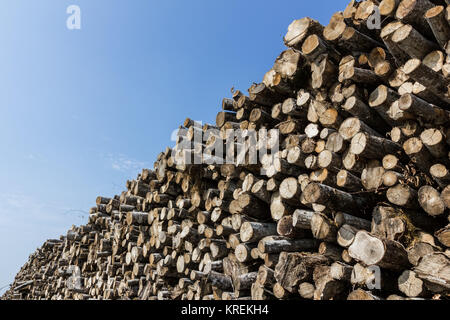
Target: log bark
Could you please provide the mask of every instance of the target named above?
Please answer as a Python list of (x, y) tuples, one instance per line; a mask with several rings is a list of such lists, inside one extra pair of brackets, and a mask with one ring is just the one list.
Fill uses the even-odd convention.
[(315, 203), (323, 205), (332, 210), (354, 212), (360, 212), (361, 208), (365, 207), (367, 200), (359, 196), (350, 194), (333, 188), (328, 186), (316, 183), (311, 183), (305, 188), (304, 192), (305, 200), (309, 203)]
[(448, 94), (448, 81), (440, 74), (434, 71), (423, 64), (419, 58), (415, 58), (409, 60), (404, 64), (403, 69), (406, 75), (425, 86), (429, 90), (436, 95), (441, 98), (441, 100), (448, 104), (450, 100)]
[(308, 251), (313, 250), (318, 247), (319, 244), (317, 240), (309, 239), (290, 239), (285, 237), (273, 236), (262, 238), (258, 244), (258, 248), (261, 253), (278, 253), (283, 252)]
[(436, 237), (442, 245), (443, 244), (445, 247), (449, 248), (450, 246), (450, 225), (447, 225), (445, 228), (438, 230), (435, 234)]
[(429, 215), (433, 216), (437, 216), (443, 214), (445, 210), (445, 205), (443, 201), (440, 196), (440, 194), (437, 190), (430, 186), (424, 186), (419, 189), (418, 194), (418, 200), (420, 205)]
[(311, 230), (315, 238), (321, 240), (331, 242), (335, 242), (336, 240), (337, 229), (332, 220), (328, 218), (323, 214), (315, 213), (311, 220)]
[(316, 266), (321, 265), (328, 264), (329, 260), (325, 257), (320, 255), (307, 255), (299, 253), (292, 253), (282, 252), (280, 255), (280, 259), (275, 268), (274, 277), (281, 286), (289, 292), (294, 292), (300, 283), (305, 281), (312, 280), (312, 274)]
[(244, 222), (240, 229), (240, 237), (242, 242), (255, 242), (267, 236), (274, 235), (276, 234), (277, 226), (276, 224), (270, 223), (245, 222)]
[(370, 135), (366, 133), (360, 132), (353, 137), (351, 143), (350, 147), (350, 151), (354, 154), (363, 156), (366, 158), (375, 159), (379, 159), (380, 155), (391, 154), (398, 154), (401, 150), (401, 146), (389, 140), (382, 138)]
[(420, 261), (417, 267), (413, 268), (416, 275), (425, 282), (429, 290), (433, 292), (438, 292), (448, 290), (450, 287), (450, 260), (448, 256), (443, 253), (432, 253), (423, 257)]
[(426, 12), (424, 16), (428, 23), (437, 41), (441, 48), (445, 49), (447, 43), (450, 38), (450, 27), (447, 20), (445, 16), (445, 11), (444, 6), (436, 6), (431, 8)]
[(368, 265), (377, 265), (383, 268), (395, 270), (401, 270), (408, 267), (409, 263), (406, 250), (400, 243), (390, 240), (384, 240), (374, 236), (365, 231), (358, 231), (352, 244), (349, 248), (349, 253), (351, 257)]
[(296, 20), (291, 23), (288, 28), (288, 31), (284, 37), (284, 41), (287, 46), (295, 48), (300, 49), (303, 42), (310, 34), (321, 34), (324, 27), (317, 21), (310, 18), (305, 18)]

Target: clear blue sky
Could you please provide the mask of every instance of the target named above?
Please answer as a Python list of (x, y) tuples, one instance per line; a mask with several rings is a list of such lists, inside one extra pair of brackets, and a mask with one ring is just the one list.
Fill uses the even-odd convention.
[[(307, 16), (313, 17), (326, 26), (333, 12), (345, 9), (348, 0), (288, 1), (240, 0), (159, 0), (38, 0), (3, 0), (0, 5), (0, 148), (0, 287), (12, 282), (14, 276), (33, 251), (49, 238), (57, 238), (73, 224), (79, 225), (87, 222), (87, 213), (98, 195), (112, 196), (125, 189), (125, 181), (136, 176), (142, 167), (152, 167), (158, 153), (171, 143), (170, 136), (186, 117), (213, 123), (223, 97), (229, 97), (232, 85), (244, 92), (254, 82), (259, 82), (284, 47), (282, 39), (291, 20)], [(66, 9), (71, 3), (81, 7), (81, 30), (67, 30), (66, 25)]]

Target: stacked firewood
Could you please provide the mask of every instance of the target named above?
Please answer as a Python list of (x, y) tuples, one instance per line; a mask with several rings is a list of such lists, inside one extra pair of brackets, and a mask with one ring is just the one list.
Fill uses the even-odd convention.
[[(188, 118), (179, 130), (175, 147), (159, 154), (153, 170), (144, 169), (135, 180), (126, 182), (127, 190), (112, 198), (98, 197), (87, 225), (73, 228), (61, 239), (48, 241), (31, 256), (4, 297), (8, 299), (144, 299), (157, 300), (342, 299), (447, 299), (450, 292), (450, 153), (450, 77), (450, 7), (445, 0), (393, 0), (352, 2), (344, 11), (335, 13), (326, 27), (309, 17), (292, 21), (284, 38), (287, 50), (281, 53), (262, 81), (251, 86), (246, 94), (232, 89), (232, 97), (224, 99), (215, 125), (201, 124)], [(268, 132), (268, 138), (255, 143), (240, 138), (252, 130)], [(280, 149), (252, 162), (249, 156), (251, 148), (272, 150), (277, 144)], [(217, 146), (222, 146), (227, 156), (237, 158), (236, 163), (224, 163)], [(378, 12), (381, 29), (372, 28)]]

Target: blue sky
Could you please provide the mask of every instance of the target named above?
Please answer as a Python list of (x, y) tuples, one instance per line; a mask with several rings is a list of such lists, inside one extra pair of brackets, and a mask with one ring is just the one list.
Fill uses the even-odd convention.
[[(244, 91), (254, 82), (259, 82), (284, 47), (282, 39), (291, 20), (307, 16), (313, 17), (326, 26), (333, 12), (345, 9), (348, 0), (293, 1), (235, 0), (169, 0), (165, 1), (125, 0), (5, 0), (0, 3), (0, 239), (0, 287), (8, 284), (33, 251), (49, 238), (57, 238), (73, 224), (79, 225), (87, 222), (87, 213), (98, 195), (112, 196), (125, 189), (125, 181), (135, 177), (142, 167), (152, 167), (158, 153), (171, 143), (170, 136), (186, 117), (213, 123), (223, 97), (229, 97), (231, 86)], [(66, 25), (66, 8), (73, 3), (81, 7), (81, 30), (67, 30)]]

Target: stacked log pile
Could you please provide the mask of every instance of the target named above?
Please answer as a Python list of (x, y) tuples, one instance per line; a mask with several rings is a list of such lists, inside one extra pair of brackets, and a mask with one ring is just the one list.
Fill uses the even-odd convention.
[[(178, 132), (176, 147), (161, 152), (152, 170), (144, 169), (135, 180), (126, 182), (127, 190), (112, 198), (98, 197), (86, 226), (74, 227), (62, 238), (48, 241), (30, 257), (3, 298), (12, 299), (82, 299), (219, 300), (312, 299), (317, 300), (448, 299), (450, 291), (450, 153), (450, 77), (450, 4), (443, 0), (393, 0), (352, 2), (344, 10), (334, 14), (326, 27), (309, 17), (291, 22), (284, 40), (288, 50), (281, 53), (261, 83), (253, 84), (247, 94), (233, 89), (232, 97), (224, 99), (215, 125), (201, 124), (188, 118)], [(257, 143), (256, 150), (271, 149), (278, 144), (280, 150), (252, 163), (249, 157), (252, 142), (229, 134), (231, 128), (242, 135), (252, 130), (269, 131), (269, 137)], [(238, 157), (239, 164), (221, 163), (217, 146)], [(370, 28), (370, 21), (378, 10), (381, 15), (381, 29)], [(202, 160), (203, 164), (191, 164), (178, 161), (185, 158)]]

